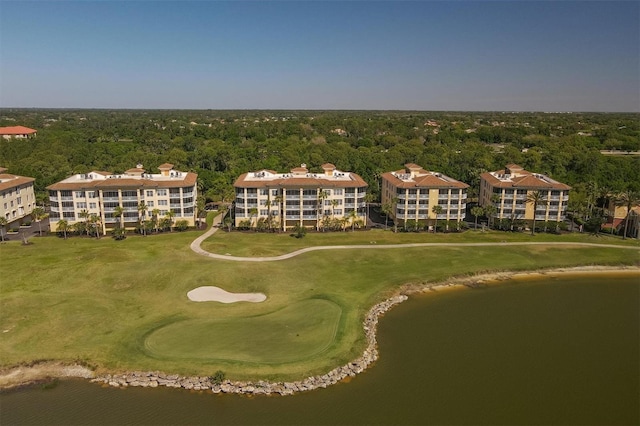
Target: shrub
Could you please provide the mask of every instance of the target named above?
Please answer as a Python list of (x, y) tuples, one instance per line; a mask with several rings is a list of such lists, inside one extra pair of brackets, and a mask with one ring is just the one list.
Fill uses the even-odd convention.
[(225, 380), (226, 376), (226, 375), (223, 371), (219, 370), (218, 370), (212, 376), (208, 377), (212, 384), (219, 385)]

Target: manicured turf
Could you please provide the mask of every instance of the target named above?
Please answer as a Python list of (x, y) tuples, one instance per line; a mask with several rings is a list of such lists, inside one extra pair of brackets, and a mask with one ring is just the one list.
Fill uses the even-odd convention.
[(349, 232), (310, 232), (303, 238), (298, 239), (293, 237), (288, 233), (258, 233), (250, 231), (229, 233), (224, 230), (220, 230), (201, 244), (202, 248), (213, 253), (240, 256), (275, 256), (285, 254), (302, 248), (326, 245), (342, 245), (346, 244), (355, 245), (417, 243), (461, 243), (494, 242), (577, 242), (630, 245), (640, 247), (640, 242), (635, 239), (622, 240), (621, 238), (604, 235), (595, 236), (585, 233), (577, 233), (560, 235), (539, 233), (532, 236), (528, 233), (519, 232), (515, 233), (498, 231), (477, 231), (471, 230), (460, 233), (394, 233), (389, 230), (373, 229), (373, 230)]
[[(303, 360), (320, 354), (328, 348), (334, 341), (339, 324), (342, 310), (338, 305), (330, 301), (321, 299), (311, 299), (301, 301), (269, 314), (239, 319), (199, 319), (179, 321), (163, 327), (151, 333), (145, 340), (145, 349), (154, 357), (177, 359), (203, 360), (210, 361), (215, 360), (238, 361), (269, 364), (290, 362)], [(216, 309), (215, 303), (210, 309)]]
[[(358, 356), (365, 347), (362, 318), (371, 306), (405, 283), (437, 282), (449, 277), (489, 271), (522, 270), (596, 264), (608, 265), (639, 264), (639, 250), (596, 247), (454, 247), (327, 251), (307, 253), (285, 261), (262, 263), (244, 263), (215, 260), (194, 254), (188, 246), (199, 233), (192, 232), (143, 237), (130, 237), (124, 240), (75, 238), (33, 237), (33, 245), (23, 246), (18, 242), (0, 243), (0, 364), (7, 365), (39, 359), (85, 360), (110, 370), (156, 370), (182, 374), (210, 375), (221, 369), (231, 378), (297, 379), (325, 372)], [(294, 337), (276, 333), (276, 326), (267, 328), (263, 334), (250, 331), (248, 325), (260, 326), (260, 319), (271, 318), (277, 323), (290, 314), (292, 323), (305, 316), (295, 308), (318, 299), (329, 300), (341, 309), (334, 338), (328, 344), (326, 327), (306, 327), (299, 337), (306, 339), (299, 360), (291, 361), (295, 351), (278, 353), (278, 344)], [(199, 332), (192, 332), (194, 343), (189, 338), (189, 325), (203, 326), (214, 323), (225, 323), (224, 334), (216, 334), (215, 339), (240, 339), (242, 335), (272, 339), (267, 352), (248, 355), (239, 346), (204, 344)], [(185, 293), (202, 285), (215, 285), (231, 292), (260, 292), (267, 295), (266, 302), (228, 304), (190, 302)], [(237, 252), (247, 252), (254, 243), (263, 251), (279, 238), (298, 241), (286, 236), (218, 233), (214, 238), (220, 243), (238, 245)], [(345, 244), (362, 243), (352, 238), (371, 238), (364, 232), (332, 234), (328, 237)], [(411, 242), (411, 234), (376, 233), (369, 235)], [(208, 349), (222, 351), (210, 358), (202, 357)], [(331, 322), (330, 310), (316, 313)], [(593, 238), (593, 242), (611, 243), (609, 238)], [(184, 358), (189, 351), (196, 351), (196, 357)], [(312, 242), (309, 234), (302, 243)], [(313, 316), (308, 308), (303, 314)]]

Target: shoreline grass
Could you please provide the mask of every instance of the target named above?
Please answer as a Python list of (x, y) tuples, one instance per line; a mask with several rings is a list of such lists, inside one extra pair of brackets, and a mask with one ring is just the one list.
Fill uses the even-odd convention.
[[(494, 271), (519, 271), (591, 265), (639, 265), (639, 251), (594, 247), (519, 246), (500, 251), (493, 247), (452, 247), (396, 249), (368, 251), (348, 250), (315, 252), (284, 261), (265, 263), (236, 263), (212, 260), (193, 253), (188, 247), (197, 233), (174, 233), (149, 237), (128, 238), (124, 241), (85, 239), (33, 238), (33, 245), (0, 244), (0, 296), (3, 300), (0, 315), (0, 348), (2, 367), (42, 358), (62, 360), (86, 359), (106, 370), (157, 370), (189, 375), (209, 375), (218, 370), (226, 371), (227, 377), (239, 380), (261, 378), (267, 380), (298, 379), (307, 375), (325, 372), (358, 356), (366, 345), (361, 322), (370, 307), (404, 285), (441, 282), (451, 277)], [(268, 315), (315, 298), (327, 298), (341, 307), (340, 325), (332, 342), (320, 356), (293, 362), (244, 361), (228, 355), (226, 360), (151, 357), (143, 348), (149, 334), (178, 319), (194, 321), (225, 321), (232, 334), (234, 325), (251, 318)], [(232, 292), (261, 292), (267, 295), (266, 302), (225, 305), (213, 302), (201, 303), (190, 302), (186, 296), (187, 291), (202, 285), (215, 285)], [(268, 242), (217, 232), (240, 245), (238, 251), (248, 250), (250, 243), (265, 246)], [(343, 238), (365, 233), (335, 233), (341, 244), (356, 244)], [(387, 232), (397, 238), (411, 235)], [(595, 242), (611, 243), (600, 238)], [(251, 233), (245, 237), (263, 236)]]

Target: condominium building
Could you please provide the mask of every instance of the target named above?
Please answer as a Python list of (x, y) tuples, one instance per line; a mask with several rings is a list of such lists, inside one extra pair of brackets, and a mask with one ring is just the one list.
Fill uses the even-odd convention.
[[(186, 220), (189, 226), (194, 226), (196, 217), (197, 174), (173, 170), (173, 164), (163, 164), (158, 167), (160, 173), (155, 174), (149, 173), (139, 164), (134, 168), (130, 169), (121, 174), (97, 171), (74, 175), (48, 187), (50, 204), (50, 225), (52, 233), (57, 231), (57, 222), (61, 219), (66, 220), (69, 225), (86, 220), (86, 216), (95, 215), (100, 218), (103, 235), (118, 223), (123, 223), (126, 228), (134, 228), (140, 218), (149, 219), (156, 208), (161, 219), (172, 211), (173, 221)], [(121, 218), (114, 215), (118, 206), (123, 212)], [(146, 210), (139, 208), (144, 203)]]
[(25, 139), (35, 137), (38, 131), (22, 126), (10, 126), (8, 127), (0, 127), (0, 136), (5, 139), (14, 139), (12, 138), (21, 139)]
[[(426, 223), (430, 220), (450, 220), (458, 222), (464, 220), (466, 213), (466, 202), (468, 185), (441, 173), (428, 171), (413, 163), (409, 163), (401, 170), (384, 173), (382, 177), (382, 191), (381, 198), (382, 204), (389, 204), (393, 207), (390, 212), (390, 217), (399, 224), (404, 224), (409, 220), (413, 220), (419, 223)], [(437, 205), (441, 208), (433, 208)]]
[(319, 228), (325, 219), (347, 218), (351, 221), (366, 220), (366, 204), (364, 199), (368, 185), (360, 176), (354, 173), (340, 171), (333, 165), (328, 163), (321, 166), (323, 172), (310, 172), (305, 163), (287, 173), (280, 173), (270, 170), (263, 170), (242, 174), (234, 184), (236, 194), (234, 214), (234, 226), (240, 226), (248, 220), (254, 226), (262, 219), (275, 223), (281, 229), (285, 231), (298, 224), (307, 228)]
[(481, 174), (479, 201), (480, 206), (494, 205), (496, 209), (494, 217), (498, 219), (511, 219), (534, 220), (534, 203), (527, 201), (534, 192), (540, 192), (541, 200), (537, 205), (535, 220), (556, 222), (564, 220), (568, 202), (570, 186), (556, 181), (545, 175), (524, 170), (521, 166), (514, 164), (509, 164), (502, 170)]
[(0, 167), (0, 217), (5, 218), (8, 224), (13, 222), (22, 221), (25, 217), (29, 216), (36, 206), (36, 200), (34, 190), (34, 178), (15, 175), (6, 173), (8, 169)]

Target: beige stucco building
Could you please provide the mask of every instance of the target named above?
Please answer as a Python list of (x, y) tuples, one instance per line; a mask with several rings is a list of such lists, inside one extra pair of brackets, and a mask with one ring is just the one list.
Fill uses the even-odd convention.
[(536, 190), (542, 195), (543, 201), (537, 205), (537, 209), (535, 213), (535, 220), (557, 222), (565, 219), (570, 187), (542, 174), (530, 172), (515, 164), (509, 164), (503, 170), (481, 173), (479, 201), (480, 206), (486, 206), (492, 204), (496, 207), (495, 219), (534, 220), (534, 206), (532, 202), (527, 202), (527, 198)]
[(24, 217), (28, 217), (36, 206), (36, 200), (34, 190), (34, 178), (15, 175), (7, 173), (7, 169), (0, 167), (0, 217), (6, 218), (8, 225), (14, 222), (23, 221)]
[(234, 213), (234, 225), (239, 226), (249, 220), (254, 227), (259, 220), (269, 218), (280, 229), (285, 231), (298, 224), (307, 228), (320, 228), (323, 220), (339, 218), (349, 218), (350, 223), (357, 220), (366, 220), (366, 204), (364, 199), (368, 185), (360, 176), (354, 173), (340, 171), (333, 165), (328, 163), (321, 166), (323, 172), (310, 172), (305, 164), (291, 170), (287, 173), (280, 173), (270, 170), (263, 170), (241, 174), (234, 184), (236, 195)]
[[(87, 219), (81, 216), (94, 214), (99, 217), (103, 234), (121, 221), (127, 229), (134, 229), (141, 215), (147, 220), (151, 217), (153, 210), (158, 209), (160, 218), (165, 217), (170, 210), (173, 214), (173, 221), (186, 220), (189, 226), (194, 226), (197, 213), (196, 209), (197, 189), (197, 174), (173, 170), (173, 164), (163, 164), (158, 167), (160, 174), (147, 173), (140, 164), (122, 174), (97, 171), (74, 175), (48, 187), (50, 204), (50, 225), (52, 233), (57, 231), (57, 222), (63, 218), (70, 225)], [(124, 210), (121, 218), (113, 216), (118, 205)], [(143, 214), (138, 208), (143, 202), (148, 210)]]
[[(392, 204), (390, 217), (399, 224), (404, 224), (409, 220), (414, 220), (418, 223), (426, 224), (430, 220), (447, 220), (459, 222), (465, 219), (466, 210), (467, 189), (469, 185), (438, 172), (427, 171), (417, 164), (409, 163), (401, 170), (384, 173), (382, 177), (382, 187), (381, 200), (382, 204)], [(441, 210), (438, 215), (433, 206), (440, 206)]]

